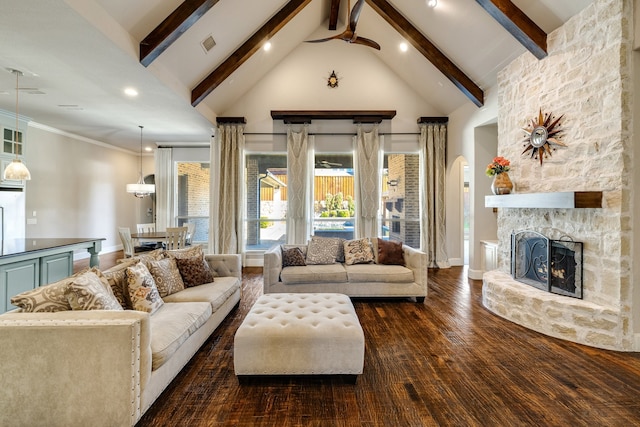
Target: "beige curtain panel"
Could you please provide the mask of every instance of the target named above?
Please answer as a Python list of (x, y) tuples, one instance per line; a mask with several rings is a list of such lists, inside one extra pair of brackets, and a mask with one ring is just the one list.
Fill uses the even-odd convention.
[(312, 215), (311, 206), (313, 174), (313, 138), (308, 136), (308, 128), (306, 124), (301, 132), (294, 132), (288, 127), (287, 134), (287, 226), (286, 236), (288, 244), (305, 244), (311, 233)]
[(381, 188), (380, 181), (381, 160), (380, 141), (377, 124), (371, 132), (364, 132), (361, 125), (358, 125), (354, 143), (355, 147), (355, 174), (356, 178), (355, 185), (356, 207), (356, 238), (378, 237), (379, 223), (378, 218)]

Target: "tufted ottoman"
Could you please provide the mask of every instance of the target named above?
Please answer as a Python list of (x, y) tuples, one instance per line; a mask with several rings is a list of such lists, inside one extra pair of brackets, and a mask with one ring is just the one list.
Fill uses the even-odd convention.
[(251, 309), (236, 333), (234, 341), (234, 362), (235, 372), (238, 377), (253, 375), (298, 375), (333, 374), (348, 375), (353, 382), (363, 372), (364, 356), (364, 335), (353, 306), (348, 296), (335, 293), (303, 294), (272, 293), (260, 296)]

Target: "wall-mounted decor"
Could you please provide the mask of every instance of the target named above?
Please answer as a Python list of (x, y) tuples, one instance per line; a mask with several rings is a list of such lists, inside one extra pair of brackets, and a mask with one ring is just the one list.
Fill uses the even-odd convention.
[(338, 87), (339, 81), (339, 79), (335, 71), (332, 71), (327, 80), (327, 86), (331, 88), (335, 88)]
[(560, 122), (564, 115), (557, 118), (550, 113), (543, 114), (540, 108), (538, 117), (531, 120), (527, 128), (523, 128), (525, 135), (524, 144), (525, 148), (522, 155), (530, 151), (532, 159), (539, 159), (541, 166), (544, 158), (552, 156), (551, 152), (556, 150), (556, 146), (567, 147), (560, 139), (564, 131), (561, 127)]

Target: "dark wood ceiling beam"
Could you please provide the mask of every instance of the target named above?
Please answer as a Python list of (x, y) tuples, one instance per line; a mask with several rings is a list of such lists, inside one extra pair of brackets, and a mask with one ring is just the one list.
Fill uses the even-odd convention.
[(483, 8), (515, 38), (538, 59), (544, 59), (547, 55), (547, 34), (540, 28), (523, 12), (509, 0), (476, 0)]
[(140, 61), (146, 68), (152, 62), (184, 33), (190, 28), (209, 10), (220, 0), (186, 0), (177, 8), (159, 25), (140, 42), (139, 49)]
[(414, 26), (389, 3), (385, 0), (366, 0), (368, 4), (394, 28), (399, 33), (409, 42), (475, 104), (480, 107), (484, 105), (484, 95), (483, 90), (479, 87)]
[(336, 30), (337, 26), (339, 11), (340, 4), (340, 0), (331, 0), (330, 8), (329, 27), (328, 25), (329, 30)]
[(192, 90), (191, 99), (192, 106), (196, 106), (227, 78), (261, 48), (262, 43), (271, 38), (302, 10), (312, 0), (291, 0), (281, 9), (264, 25), (258, 30), (241, 46), (235, 51), (220, 65)]

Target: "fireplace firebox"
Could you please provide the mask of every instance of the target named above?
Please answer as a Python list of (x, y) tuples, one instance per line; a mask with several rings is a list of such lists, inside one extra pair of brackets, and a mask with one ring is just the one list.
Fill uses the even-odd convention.
[(522, 231), (511, 233), (511, 274), (514, 279), (542, 290), (558, 294), (581, 299), (583, 294), (582, 275), (583, 243), (567, 239), (559, 240), (552, 240), (541, 234), (534, 231)]

